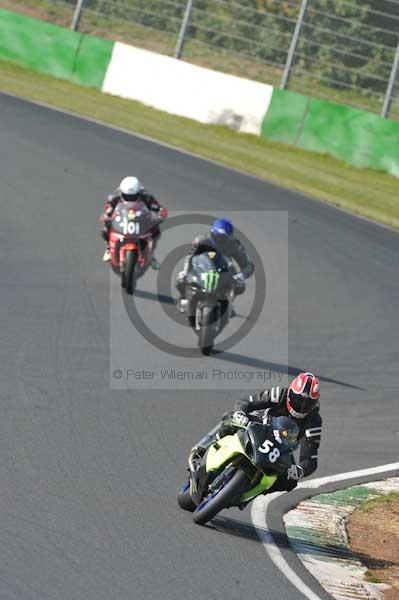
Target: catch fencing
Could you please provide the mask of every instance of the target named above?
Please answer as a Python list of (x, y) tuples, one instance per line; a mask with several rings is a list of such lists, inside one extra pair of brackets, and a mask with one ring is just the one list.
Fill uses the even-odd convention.
[(58, 4), (64, 3), (75, 6), (72, 28), (90, 31), (195, 62), (202, 65), (265, 82), (305, 94), (345, 103), (386, 116), (399, 117), (399, 0), (99, 0), (57, 0)]

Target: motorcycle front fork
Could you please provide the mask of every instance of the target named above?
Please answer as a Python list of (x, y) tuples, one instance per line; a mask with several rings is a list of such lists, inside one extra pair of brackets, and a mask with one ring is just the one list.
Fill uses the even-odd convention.
[(220, 435), (224, 428), (224, 424), (221, 420), (216, 426), (207, 433), (204, 437), (200, 439), (197, 443), (192, 449), (189, 456), (197, 452), (203, 456), (210, 445), (216, 441), (221, 437)]
[[(223, 329), (224, 325), (223, 323), (222, 325), (222, 319), (224, 319), (225, 312), (221, 317), (220, 312), (220, 306), (221, 305), (217, 304), (218, 313), (219, 313), (217, 318), (215, 324), (217, 328), (216, 335)], [(198, 307), (198, 305), (197, 305), (195, 317), (195, 329), (196, 331), (200, 331), (201, 327), (201, 311)], [(219, 328), (217, 325), (220, 324)]]

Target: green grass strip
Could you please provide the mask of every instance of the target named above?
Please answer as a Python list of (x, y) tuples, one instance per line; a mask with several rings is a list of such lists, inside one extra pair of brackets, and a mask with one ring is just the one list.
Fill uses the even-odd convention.
[(35, 100), (85, 116), (171, 144), (285, 187), (328, 202), (352, 212), (394, 227), (399, 228), (399, 180), (387, 174), (367, 169), (357, 169), (328, 156), (298, 149), (291, 146), (254, 136), (236, 133), (223, 126), (202, 124), (155, 110), (138, 103), (102, 94), (96, 90), (82, 87), (23, 69), (9, 63), (0, 62), (0, 89), (27, 99)]
[(381, 505), (388, 504), (395, 502), (399, 502), (399, 493), (395, 492), (391, 492), (391, 493), (381, 496), (374, 498), (363, 503), (358, 509), (364, 512), (368, 512), (376, 508)]

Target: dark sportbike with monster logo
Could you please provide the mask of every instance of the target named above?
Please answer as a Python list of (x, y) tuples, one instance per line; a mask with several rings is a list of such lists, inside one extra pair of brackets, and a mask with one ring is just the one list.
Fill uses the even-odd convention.
[(236, 271), (232, 263), (216, 250), (208, 250), (192, 257), (190, 268), (187, 274), (186, 298), (187, 302), (186, 310), (189, 322), (198, 335), (198, 343), (203, 354), (209, 355), (213, 349), (215, 337), (221, 332), (231, 317), (236, 286), (234, 278)]

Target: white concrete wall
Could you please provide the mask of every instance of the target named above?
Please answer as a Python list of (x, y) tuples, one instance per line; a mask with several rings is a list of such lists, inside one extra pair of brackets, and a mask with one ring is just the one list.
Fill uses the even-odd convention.
[(199, 67), (186, 62), (116, 42), (103, 85), (103, 92), (139, 101), (145, 104), (170, 113), (186, 117), (205, 123), (214, 123), (225, 124), (239, 131), (260, 135), (262, 120), (269, 107), (274, 87), (268, 85)]

